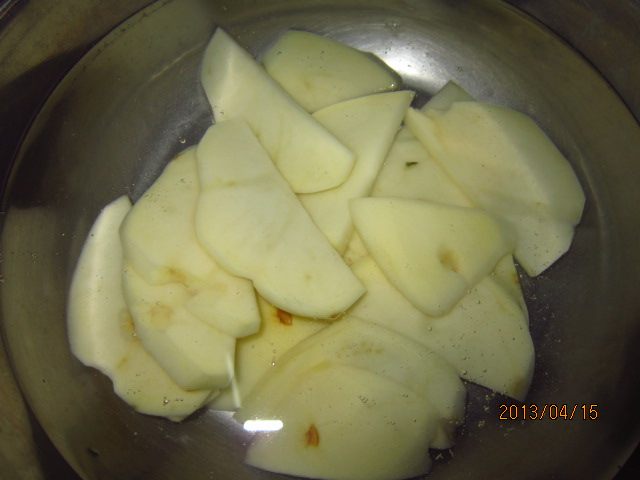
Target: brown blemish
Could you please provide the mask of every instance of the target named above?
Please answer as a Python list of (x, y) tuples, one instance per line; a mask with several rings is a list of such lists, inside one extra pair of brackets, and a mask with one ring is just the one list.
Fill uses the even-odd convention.
[(307, 91), (311, 91), (314, 89), (314, 85), (313, 83), (308, 77), (304, 76), (303, 76), (301, 80), (302, 80), (302, 85)]
[(169, 326), (173, 312), (172, 308), (166, 305), (162, 304), (154, 304), (149, 311), (151, 323), (157, 328), (161, 329), (165, 329)]
[(133, 320), (128, 310), (122, 310), (120, 313), (120, 320), (122, 328), (129, 336), (135, 337), (136, 335), (135, 324), (134, 326)]
[(519, 277), (517, 272), (513, 272), (512, 276), (512, 280), (515, 285), (519, 285)]
[(438, 255), (438, 259), (443, 267), (454, 272), (459, 273), (459, 263), (457, 258), (454, 252), (448, 249), (444, 248), (439, 251)]
[(529, 379), (525, 378), (517, 378), (513, 380), (509, 386), (510, 388), (510, 392), (514, 395), (516, 399), (523, 400), (529, 387), (530, 383)]
[(167, 274), (170, 282), (173, 282), (182, 284), (186, 286), (188, 284), (188, 280), (186, 275), (182, 272), (171, 267), (167, 269)]
[(315, 425), (311, 424), (309, 428), (305, 434), (305, 440), (306, 446), (310, 446), (317, 447), (320, 441), (319, 433)]
[(291, 326), (293, 322), (293, 317), (290, 313), (278, 308), (276, 310), (277, 319), (278, 318), (280, 323), (284, 325)]
[(116, 366), (116, 370), (120, 371), (122, 370), (126, 367), (129, 362), (129, 358), (125, 356), (118, 362)]

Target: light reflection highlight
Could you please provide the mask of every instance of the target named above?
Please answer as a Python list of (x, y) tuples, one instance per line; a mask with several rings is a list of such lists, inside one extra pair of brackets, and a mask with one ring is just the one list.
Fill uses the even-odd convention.
[(265, 420), (258, 419), (254, 420), (248, 420), (244, 422), (243, 426), (244, 430), (251, 432), (272, 432), (280, 430), (283, 428), (283, 422), (280, 420)]

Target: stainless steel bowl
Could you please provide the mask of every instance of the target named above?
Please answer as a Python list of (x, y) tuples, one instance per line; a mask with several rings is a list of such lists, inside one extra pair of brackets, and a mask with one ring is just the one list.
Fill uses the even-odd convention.
[[(422, 101), (452, 78), (478, 98), (522, 110), (538, 121), (572, 163), (587, 193), (587, 207), (570, 252), (541, 277), (524, 281), (538, 361), (528, 404), (598, 405), (598, 419), (513, 422), (498, 421), (499, 404), (512, 402), (470, 385), (467, 419), (454, 450), (435, 463), (433, 478), (610, 478), (638, 442), (640, 393), (637, 370), (640, 334), (640, 285), (638, 233), (640, 126), (613, 89), (584, 58), (548, 30), (509, 5), (492, 1), (452, 2), (447, 0), (365, 1), (354, 0), (252, 1), (175, 0), (158, 2), (136, 14), (98, 43), (64, 78), (39, 112), (17, 154), (4, 195), (2, 312), (5, 343), (25, 398), (58, 450), (83, 477), (95, 479), (272, 478), (241, 463), (247, 437), (224, 412), (202, 411), (180, 424), (136, 414), (114, 395), (109, 380), (73, 359), (66, 340), (65, 303), (71, 275), (87, 231), (101, 206), (124, 192), (137, 199), (176, 152), (197, 141), (212, 118), (197, 76), (201, 52), (217, 24), (222, 26), (258, 56), (284, 29), (301, 27), (376, 53), (401, 74), (407, 86), (420, 91)], [(29, 78), (55, 68), (56, 57), (0, 86), (0, 97), (10, 102)]]

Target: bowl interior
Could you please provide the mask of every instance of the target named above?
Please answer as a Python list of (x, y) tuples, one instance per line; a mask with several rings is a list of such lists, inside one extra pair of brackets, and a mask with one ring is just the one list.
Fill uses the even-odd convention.
[(138, 198), (177, 152), (197, 142), (213, 119), (198, 79), (201, 54), (215, 27), (221, 25), (258, 57), (285, 29), (296, 28), (323, 34), (378, 55), (401, 75), (406, 86), (420, 92), (416, 102), (423, 102), (448, 80), (454, 80), (480, 100), (509, 106), (533, 116), (571, 162), (587, 194), (587, 207), (570, 252), (540, 277), (523, 279), (536, 351), (536, 373), (527, 403), (579, 406), (597, 404), (602, 414), (596, 421), (572, 420), (508, 422), (498, 420), (500, 405), (514, 402), (470, 384), (467, 417), (454, 450), (436, 455), (433, 478), (589, 478), (608, 477), (638, 439), (637, 395), (630, 372), (637, 353), (639, 306), (632, 289), (640, 280), (634, 267), (640, 259), (633, 245), (639, 229), (629, 205), (640, 205), (633, 179), (640, 177), (640, 166), (634, 160), (640, 150), (640, 128), (610, 87), (579, 55), (538, 24), (511, 7), (497, 2), (339, 1), (211, 2), (204, 0), (160, 1), (125, 22), (91, 50), (56, 89), (35, 121), (19, 153), (4, 200), (6, 214), (2, 236), (4, 284), (2, 290), (3, 330), (16, 373), (26, 398), (51, 438), (70, 463), (87, 478), (151, 479), (196, 478), (272, 478), (241, 463), (248, 438), (226, 413), (203, 410), (179, 425), (135, 413), (113, 394), (110, 380), (72, 358), (66, 338), (65, 304), (72, 273), (86, 234), (101, 207), (123, 193)]

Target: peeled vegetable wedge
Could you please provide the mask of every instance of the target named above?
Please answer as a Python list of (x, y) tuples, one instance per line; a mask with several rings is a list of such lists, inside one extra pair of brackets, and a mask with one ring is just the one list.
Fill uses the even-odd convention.
[(198, 243), (193, 222), (197, 197), (199, 188), (198, 183), (194, 148), (190, 148), (168, 163), (163, 172), (135, 204), (125, 219), (121, 228), (122, 243), (126, 259), (146, 281), (152, 284), (160, 284), (174, 282), (184, 283), (194, 279), (204, 280), (216, 266), (211, 258)]
[(436, 161), (405, 126), (398, 134), (393, 143), (371, 193), (372, 196), (381, 197), (397, 197), (432, 201), (446, 204), (471, 207), (473, 205)]
[(243, 405), (245, 399), (251, 392), (262, 376), (277, 366), (281, 357), (290, 349), (301, 341), (329, 325), (326, 321), (317, 320), (296, 316), (277, 308), (260, 297), (259, 302), (262, 320), (260, 330), (255, 334), (238, 340), (236, 346), (236, 361), (235, 375), (229, 387), (223, 391), (210, 405), (214, 408), (224, 410), (235, 410)]
[(463, 101), (471, 101), (475, 99), (466, 91), (456, 83), (452, 81), (448, 81), (420, 110), (425, 112), (431, 109), (438, 110), (445, 110), (450, 108), (453, 103)]
[(242, 119), (247, 122), (293, 190), (298, 193), (307, 193), (320, 191), (335, 187), (344, 182), (353, 168), (354, 158), (352, 153), (316, 121), (285, 92), (266, 72), (251, 55), (236, 43), (226, 32), (218, 28), (205, 52), (201, 76), (203, 86), (213, 110), (216, 122), (228, 119)]
[(251, 279), (259, 293), (272, 304), (290, 313), (316, 318), (326, 318), (342, 313), (364, 293), (363, 287), (311, 219), (246, 124), (240, 121), (227, 121), (216, 124), (208, 130), (198, 147), (197, 152), (201, 190), (196, 216), (196, 230), (201, 243), (221, 265), (237, 275)]
[(142, 346), (135, 330), (122, 293), (122, 251), (118, 231), (123, 219), (130, 209), (129, 199), (123, 196), (104, 207), (90, 231), (76, 267), (70, 292), (68, 311), (68, 327), (72, 353), (86, 365), (97, 368), (111, 379), (117, 395), (139, 412), (152, 415), (164, 416), (174, 420), (180, 420), (199, 408), (210, 396), (211, 390), (185, 391), (176, 384)]
[(253, 287), (250, 281), (227, 273), (203, 249), (196, 237), (194, 221), (199, 190), (195, 149), (188, 149), (170, 162), (160, 176), (135, 204), (125, 219), (120, 231), (126, 262), (149, 283), (153, 285), (172, 283), (179, 283), (190, 291), (190, 296), (185, 302), (186, 308), (201, 320), (235, 337), (250, 335), (258, 330), (260, 319)]
[[(450, 205), (467, 206), (474, 206), (468, 198), (452, 180), (448, 174), (409, 129), (405, 126), (398, 132), (376, 181), (371, 196), (386, 197), (397, 197), (419, 199), (433, 201)], [(421, 108), (421, 112), (427, 112), (431, 109), (446, 110), (455, 102), (474, 100), (471, 96), (454, 82), (449, 82), (441, 89)]]
[(340, 186), (323, 192), (299, 195), (299, 199), (315, 223), (339, 252), (343, 252), (353, 231), (353, 226), (349, 210), (349, 200), (369, 195), (379, 171), (413, 97), (413, 92), (402, 91), (371, 95), (333, 105), (315, 113), (314, 117), (355, 153), (356, 157), (355, 167), (347, 180)]
[(263, 63), (268, 73), (303, 107), (310, 112), (314, 112), (330, 105), (354, 98), (395, 89), (399, 83), (398, 75), (372, 54), (360, 51), (331, 39), (308, 32), (291, 30), (283, 34), (264, 56)]
[(235, 417), (242, 422), (252, 419), (277, 419), (277, 407), (296, 385), (291, 379), (298, 378), (313, 369), (324, 364), (343, 365), (364, 369), (401, 385), (424, 399), (425, 403), (433, 407), (440, 417), (438, 429), (433, 441), (435, 447), (444, 448), (452, 444), (452, 432), (464, 414), (465, 390), (454, 369), (438, 355), (416, 342), (385, 328), (366, 322), (354, 317), (347, 317), (333, 324), (301, 342), (281, 357), (277, 366), (266, 375), (255, 387)]
[(419, 395), (407, 388), (366, 370), (342, 365), (338, 366), (322, 365), (291, 380), (295, 385), (272, 412), (282, 423), (282, 429), (276, 432), (259, 434), (247, 451), (246, 462), (250, 465), (272, 471), (313, 478), (367, 480), (384, 480), (410, 478), (427, 472), (432, 464), (428, 452), (438, 426), (439, 415)]
[(350, 313), (366, 320), (393, 330), (421, 343), (440, 355), (456, 368), (461, 377), (517, 399), (523, 400), (530, 385), (534, 364), (534, 350), (528, 327), (526, 308), (523, 312), (518, 300), (491, 277), (484, 278), (446, 315), (439, 317), (429, 317), (418, 310), (397, 290), (391, 285), (370, 256), (362, 259), (352, 267), (367, 288), (367, 292), (353, 308)]
[(511, 225), (517, 236), (515, 257), (530, 275), (538, 275), (569, 249), (573, 235), (573, 227), (580, 221), (585, 199), (582, 189), (570, 164), (534, 121), (525, 115), (510, 109), (478, 102), (457, 102), (444, 112), (431, 110), (425, 114), (412, 110), (407, 111), (406, 122), (413, 133), (439, 162), (476, 206), (504, 219)]
[(178, 385), (187, 390), (204, 389), (217, 389), (226, 387), (233, 376), (235, 342), (234, 338), (201, 321), (184, 308), (185, 299), (189, 298), (189, 291), (182, 284), (149, 285), (129, 266), (125, 264), (123, 278), (123, 287), (126, 302), (131, 313), (137, 334), (145, 348), (156, 360)]
[(510, 232), (488, 214), (478, 209), (449, 206), (432, 202), (394, 198), (363, 198), (351, 200), (351, 211), (356, 228), (367, 249), (391, 283), (406, 296), (411, 303), (424, 313), (436, 317), (447, 312), (479, 281), (493, 270), (499, 260), (512, 250), (512, 241)]

